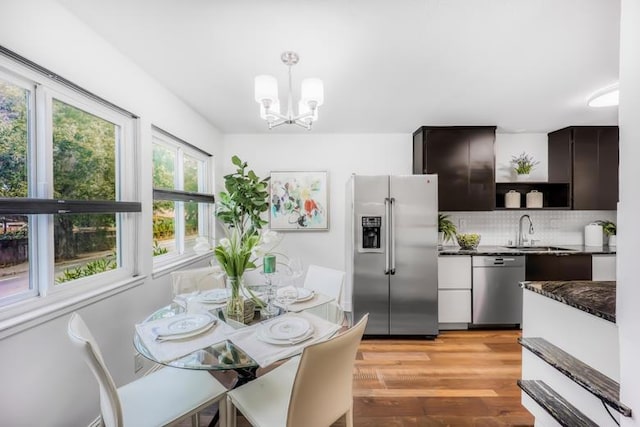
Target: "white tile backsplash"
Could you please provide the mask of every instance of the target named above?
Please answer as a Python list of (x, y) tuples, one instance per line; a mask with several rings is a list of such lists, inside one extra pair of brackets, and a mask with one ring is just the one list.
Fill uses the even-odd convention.
[[(510, 239), (515, 244), (518, 227), (518, 222), (521, 216), (525, 214), (529, 215), (533, 223), (534, 233), (530, 238), (538, 240), (535, 245), (576, 245), (584, 243), (584, 227), (588, 224), (597, 220), (607, 220), (616, 222), (616, 211), (590, 211), (554, 210), (524, 210), (504, 211), (500, 210), (487, 212), (442, 212), (450, 217), (456, 226), (459, 233), (477, 233), (481, 235), (481, 245), (507, 245)], [(528, 230), (528, 222), (524, 223)]]

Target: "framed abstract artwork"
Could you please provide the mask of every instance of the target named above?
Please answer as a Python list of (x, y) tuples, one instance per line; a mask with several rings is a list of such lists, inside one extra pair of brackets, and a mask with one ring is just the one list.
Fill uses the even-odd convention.
[(269, 222), (271, 230), (328, 230), (328, 184), (326, 171), (272, 171), (270, 175), (270, 211)]

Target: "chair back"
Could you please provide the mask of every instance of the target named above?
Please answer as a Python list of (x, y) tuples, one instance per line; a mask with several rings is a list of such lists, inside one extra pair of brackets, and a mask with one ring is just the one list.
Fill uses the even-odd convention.
[(368, 318), (368, 313), (354, 326), (343, 333), (329, 340), (306, 347), (303, 352), (294, 382), (289, 404), (286, 426), (324, 427), (329, 426), (352, 408), (353, 400), (353, 370), (357, 349), (365, 329)]
[(224, 271), (218, 266), (213, 266), (187, 270), (182, 270), (171, 272), (172, 282), (172, 292), (174, 297), (181, 294), (186, 294), (194, 292), (217, 288), (225, 288)]
[(68, 325), (68, 334), (73, 344), (80, 350), (85, 361), (98, 381), (100, 390), (100, 405), (103, 422), (105, 427), (121, 427), (123, 424), (122, 407), (119, 399), (116, 386), (106, 366), (97, 343), (80, 315), (74, 312), (71, 316)]
[(340, 303), (341, 296), (345, 272), (342, 271), (315, 265), (310, 265), (306, 274), (304, 283), (304, 287), (334, 298), (336, 302)]

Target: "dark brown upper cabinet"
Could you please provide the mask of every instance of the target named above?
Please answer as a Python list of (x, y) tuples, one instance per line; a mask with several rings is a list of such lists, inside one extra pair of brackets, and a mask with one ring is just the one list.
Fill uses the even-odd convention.
[(549, 182), (571, 182), (572, 210), (613, 210), (617, 209), (618, 195), (619, 133), (617, 126), (575, 126), (558, 130), (549, 134), (549, 143), (548, 147), (549, 159)]
[(495, 208), (495, 161), (494, 156), (495, 126), (474, 127), (470, 126), (438, 127), (424, 126), (415, 131), (413, 137), (413, 174), (438, 174), (438, 195), (440, 211), (489, 211)]

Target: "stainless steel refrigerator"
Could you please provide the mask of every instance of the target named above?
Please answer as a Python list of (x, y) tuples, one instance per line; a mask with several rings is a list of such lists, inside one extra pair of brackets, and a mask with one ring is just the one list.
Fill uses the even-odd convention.
[(437, 187), (437, 175), (377, 176), (366, 176), (352, 175), (347, 187), (347, 275), (351, 291), (354, 320), (369, 312), (369, 319), (365, 334), (372, 335), (421, 335), (434, 336), (438, 334), (437, 235)]

